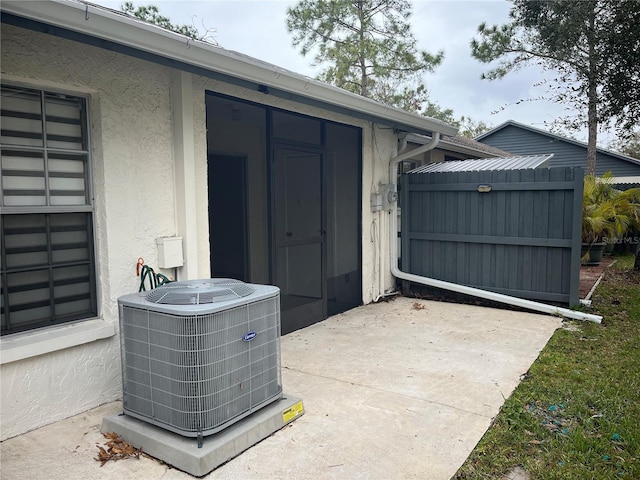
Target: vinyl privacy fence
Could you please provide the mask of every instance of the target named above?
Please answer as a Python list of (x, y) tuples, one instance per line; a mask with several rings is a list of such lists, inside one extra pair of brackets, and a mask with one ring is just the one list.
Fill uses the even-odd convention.
[(580, 260), (583, 169), (563, 167), (496, 171), (423, 173), (405, 173), (401, 179), (402, 211), (401, 225), (402, 269), (410, 273), (523, 298), (572, 305), (578, 304)]

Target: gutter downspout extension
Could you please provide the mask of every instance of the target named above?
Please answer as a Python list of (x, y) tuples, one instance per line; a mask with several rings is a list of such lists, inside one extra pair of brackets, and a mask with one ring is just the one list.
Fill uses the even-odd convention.
[[(398, 267), (397, 240), (397, 199), (393, 204), (389, 224), (390, 266), (392, 275), (398, 279), (405, 280), (424, 285), (443, 289), (486, 299), (552, 315), (578, 320), (590, 321), (600, 324), (603, 316), (594, 315), (533, 301), (510, 296), (480, 289), (403, 272)], [(397, 168), (399, 163), (412, 157), (435, 148), (441, 136), (435, 131), (430, 142), (416, 149), (405, 152), (406, 142), (396, 156), (390, 160), (389, 171), (389, 183), (393, 185), (395, 191), (397, 191)]]

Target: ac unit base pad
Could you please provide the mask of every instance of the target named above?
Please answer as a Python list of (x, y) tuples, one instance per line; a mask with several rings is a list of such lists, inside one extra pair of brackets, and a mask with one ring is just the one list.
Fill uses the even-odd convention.
[(200, 477), (205, 475), (280, 429), (300, 416), (304, 413), (302, 401), (295, 397), (284, 395), (283, 398), (264, 407), (216, 434), (204, 437), (202, 447), (198, 448), (198, 439), (185, 437), (124, 414), (113, 415), (103, 418), (101, 432), (115, 432), (133, 447), (140, 448), (145, 453), (192, 475)]

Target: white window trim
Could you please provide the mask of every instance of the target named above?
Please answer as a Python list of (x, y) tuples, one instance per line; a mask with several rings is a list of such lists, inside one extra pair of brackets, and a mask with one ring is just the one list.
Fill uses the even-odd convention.
[(103, 339), (113, 337), (116, 332), (114, 324), (101, 319), (92, 319), (71, 323), (61, 324), (4, 336), (0, 340), (0, 365), (6, 364), (53, 352)]

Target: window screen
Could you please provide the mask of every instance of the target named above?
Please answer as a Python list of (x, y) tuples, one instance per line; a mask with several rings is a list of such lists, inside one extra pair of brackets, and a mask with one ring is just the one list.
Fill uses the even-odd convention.
[(0, 289), (2, 334), (11, 333), (96, 316), (97, 312), (93, 242), (93, 211), (90, 192), (88, 135), (85, 98), (2, 85), (1, 124), (0, 231), (1, 250)]

